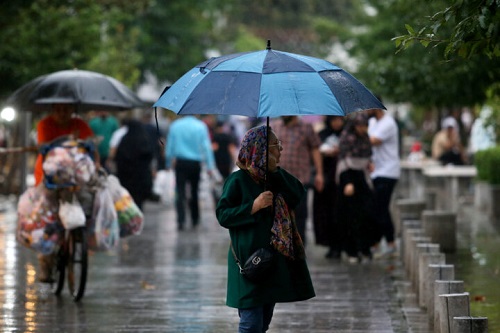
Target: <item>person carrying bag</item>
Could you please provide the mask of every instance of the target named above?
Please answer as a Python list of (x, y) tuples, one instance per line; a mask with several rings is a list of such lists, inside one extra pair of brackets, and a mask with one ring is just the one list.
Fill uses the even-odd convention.
[[(239, 170), (231, 174), (226, 180), (221, 197), (216, 208), (216, 215), (221, 226), (229, 230), (231, 244), (228, 253), (228, 279), (226, 304), (230, 307), (237, 308), (240, 317), (239, 330), (264, 332), (268, 329), (276, 303), (306, 300), (315, 296), (314, 290), (305, 259), (305, 253), (303, 244), (295, 224), (293, 209), (300, 201), (305, 192), (305, 188), (299, 180), (278, 166), (282, 148), (279, 140), (273, 132), (269, 130), (269, 142), (267, 136), (267, 126), (260, 126), (251, 129), (246, 133), (242, 141), (237, 163)], [(269, 249), (273, 254), (272, 265), (269, 271), (264, 270), (261, 278), (257, 280), (248, 279), (247, 268), (240, 263), (260, 257), (254, 252)], [(269, 166), (266, 155), (269, 149)]]

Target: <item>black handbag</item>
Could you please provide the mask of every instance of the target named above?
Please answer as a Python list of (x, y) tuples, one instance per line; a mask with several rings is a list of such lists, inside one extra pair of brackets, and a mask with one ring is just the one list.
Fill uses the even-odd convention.
[(276, 252), (272, 249), (266, 248), (260, 248), (250, 255), (242, 267), (241, 262), (236, 255), (236, 254), (231, 242), (231, 248), (234, 259), (240, 270), (240, 274), (250, 281), (256, 283), (264, 281), (270, 274), (271, 269), (276, 256)]

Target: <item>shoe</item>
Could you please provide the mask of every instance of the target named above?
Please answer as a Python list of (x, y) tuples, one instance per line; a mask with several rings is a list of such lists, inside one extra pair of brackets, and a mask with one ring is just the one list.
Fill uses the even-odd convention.
[(149, 201), (158, 203), (159, 201), (160, 203), (161, 199), (160, 195), (159, 195), (155, 193), (151, 193), (149, 197), (148, 198)]
[(351, 255), (348, 259), (348, 263), (351, 264), (358, 264), (359, 262), (359, 258), (357, 257), (351, 257)]
[(376, 259), (380, 259), (393, 258), (397, 256), (396, 247), (388, 247), (387, 249), (382, 252), (383, 251), (378, 251), (373, 254), (373, 257)]

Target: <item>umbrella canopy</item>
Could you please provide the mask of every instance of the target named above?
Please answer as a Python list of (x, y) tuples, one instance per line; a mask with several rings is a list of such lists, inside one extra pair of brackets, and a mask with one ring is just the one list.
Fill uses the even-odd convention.
[(212, 58), (196, 66), (185, 74), (160, 96), (154, 106), (164, 108), (179, 114), (196, 114), (241, 115), (252, 117), (276, 117), (286, 115), (338, 115), (343, 116), (353, 112), (369, 109), (385, 109), (381, 102), (361, 83), (349, 73), (328, 61), (312, 57), (272, 50), (269, 41), (267, 50), (233, 54)]
[(38, 77), (27, 83), (14, 92), (7, 100), (7, 104), (11, 105), (22, 111), (33, 111), (37, 112), (50, 110), (51, 105), (56, 103), (67, 104), (75, 104), (77, 112), (93, 110), (105, 110), (110, 111), (127, 110), (138, 107), (144, 107), (144, 102), (124, 84), (113, 78), (100, 73), (83, 70), (64, 70)]

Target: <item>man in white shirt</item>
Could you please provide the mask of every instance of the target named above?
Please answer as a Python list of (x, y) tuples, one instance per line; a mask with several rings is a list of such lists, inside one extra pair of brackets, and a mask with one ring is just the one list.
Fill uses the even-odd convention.
[(371, 175), (373, 182), (375, 194), (376, 210), (376, 218), (379, 223), (380, 239), (385, 238), (388, 246), (387, 254), (391, 255), (395, 254), (395, 237), (394, 226), (389, 208), (393, 191), (400, 176), (399, 139), (398, 141), (399, 131), (396, 121), (385, 110), (379, 109), (368, 110), (370, 119), (368, 132), (372, 146), (372, 158), (374, 165), (374, 170)]

